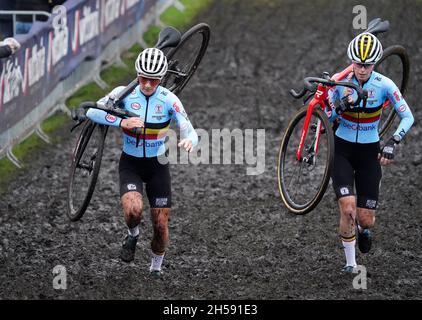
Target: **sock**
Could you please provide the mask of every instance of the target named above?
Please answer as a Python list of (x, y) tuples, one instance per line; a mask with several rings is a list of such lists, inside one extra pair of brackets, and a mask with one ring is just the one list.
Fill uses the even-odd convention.
[(162, 255), (156, 255), (156, 254), (152, 252), (152, 257), (151, 261), (150, 272), (154, 270), (156, 270), (160, 271), (161, 269), (162, 261), (163, 263), (164, 254)]
[(354, 235), (352, 238), (348, 238), (346, 242), (342, 236), (342, 243), (344, 248), (346, 259), (346, 266), (355, 266), (357, 265), (355, 257), (355, 249), (356, 239)]
[(140, 232), (139, 231), (139, 226), (137, 226), (133, 228), (128, 228), (128, 232), (130, 236), (131, 235), (133, 237), (134, 237), (138, 236)]

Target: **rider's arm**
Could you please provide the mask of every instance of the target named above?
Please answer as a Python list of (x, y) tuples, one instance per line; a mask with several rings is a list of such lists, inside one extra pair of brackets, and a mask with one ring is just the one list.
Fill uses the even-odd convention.
[(95, 108), (91, 108), (87, 111), (86, 115), (89, 119), (95, 122), (103, 125), (107, 125), (111, 126), (120, 127), (122, 119), (122, 118), (112, 115), (102, 110), (94, 109)]
[[(122, 118), (112, 115), (102, 110), (97, 109), (93, 108), (89, 108), (86, 114), (86, 115), (89, 119), (97, 123), (104, 125), (106, 125), (118, 127), (121, 125)], [(105, 104), (109, 99), (115, 99), (115, 98), (119, 92), (125, 88), (124, 86), (119, 86), (113, 90), (108, 94), (104, 97), (98, 100), (97, 103), (101, 104)]]
[(177, 125), (180, 129), (181, 139), (187, 139), (191, 140), (193, 146), (195, 147), (198, 143), (198, 136), (196, 132), (188, 118), (183, 106), (179, 99), (173, 94), (173, 99), (169, 99), (168, 102), (172, 104), (168, 106), (172, 114), (172, 118), (176, 121)]
[(386, 95), (392, 104), (401, 120), (397, 129), (392, 136), (399, 136), (401, 140), (410, 128), (414, 122), (414, 118), (412, 113), (408, 105), (397, 87), (394, 82), (388, 79), (386, 90)]

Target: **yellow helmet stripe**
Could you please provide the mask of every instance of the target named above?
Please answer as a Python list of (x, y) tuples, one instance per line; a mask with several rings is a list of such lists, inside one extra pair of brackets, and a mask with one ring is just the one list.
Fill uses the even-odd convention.
[[(362, 36), (360, 42), (360, 54), (362, 62), (364, 62), (366, 59), (370, 50), (371, 46), (372, 38), (370, 35), (366, 34)], [(365, 41), (367, 38), (367, 44), (365, 48), (364, 47)]]

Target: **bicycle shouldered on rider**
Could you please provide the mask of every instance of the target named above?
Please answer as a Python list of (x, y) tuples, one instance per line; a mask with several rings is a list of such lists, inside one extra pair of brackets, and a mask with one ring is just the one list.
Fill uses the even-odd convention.
[[(331, 121), (337, 121), (335, 132), (335, 147), (334, 166), (332, 174), (332, 180), (340, 211), (340, 222), (339, 231), (346, 258), (346, 264), (341, 271), (351, 273), (357, 265), (355, 252), (356, 238), (361, 252), (366, 253), (370, 251), (372, 240), (371, 229), (374, 225), (382, 173), (381, 165), (386, 166), (392, 164), (396, 151), (396, 147), (413, 124), (414, 120), (411, 110), (397, 87), (392, 80), (374, 70), (375, 63), (381, 59), (383, 52), (382, 45), (375, 35), (366, 32), (357, 36), (350, 42), (347, 52), (349, 58), (353, 64), (353, 70), (347, 77), (347, 81), (352, 82), (359, 85), (368, 92), (368, 97), (355, 107), (350, 105), (356, 98), (356, 92), (348, 88), (338, 86), (329, 89), (329, 103), (332, 109), (328, 113)], [(400, 118), (400, 123), (393, 135), (381, 149), (378, 129), (384, 102), (388, 99)]]
[[(180, 129), (181, 139), (178, 145), (189, 152), (198, 144), (198, 137), (186, 113), (182, 104), (175, 94), (160, 85), (161, 80), (166, 73), (168, 68), (167, 58), (162, 51), (156, 48), (147, 48), (140, 53), (135, 62), (139, 85), (122, 102), (123, 108), (140, 116), (125, 119), (119, 118), (104, 111), (92, 108), (88, 110), (87, 115), (91, 120), (98, 123), (122, 128), (123, 134), (123, 149), (119, 164), (120, 194), (125, 219), (128, 229), (128, 233), (123, 241), (120, 257), (124, 262), (130, 262), (134, 260), (136, 247), (140, 232), (139, 228), (143, 207), (143, 183), (145, 188), (151, 209), (151, 216), (153, 227), (153, 237), (151, 243), (152, 256), (150, 268), (151, 274), (156, 277), (160, 277), (163, 259), (169, 240), (169, 234), (168, 223), (171, 205), (171, 181), (168, 163), (162, 164), (158, 158), (166, 152), (164, 143), (172, 118)], [(125, 88), (121, 86), (116, 88), (99, 102), (104, 102), (117, 96)]]

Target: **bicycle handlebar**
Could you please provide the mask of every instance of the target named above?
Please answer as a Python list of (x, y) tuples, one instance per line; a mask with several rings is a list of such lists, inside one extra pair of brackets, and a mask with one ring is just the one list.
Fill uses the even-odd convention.
[(352, 106), (356, 106), (360, 103), (362, 99), (367, 99), (367, 91), (362, 89), (361, 87), (356, 84), (348, 82), (340, 81), (334, 81), (330, 79), (326, 79), (314, 77), (308, 77), (304, 79), (304, 85), (303, 89), (299, 92), (297, 92), (293, 89), (290, 90), (290, 94), (295, 98), (298, 99), (304, 96), (308, 92), (315, 92), (316, 88), (313, 83), (316, 83), (331, 87), (336, 86), (342, 86), (350, 88), (356, 91), (358, 95), (358, 97), (355, 102), (351, 103)]
[(72, 110), (71, 115), (72, 119), (76, 121), (83, 121), (87, 119), (86, 112), (90, 107), (95, 109), (102, 110), (115, 116), (124, 118), (131, 117), (138, 117), (138, 115), (132, 112), (123, 109), (117, 108), (112, 100), (110, 100), (104, 104), (89, 101), (81, 103), (77, 108)]

